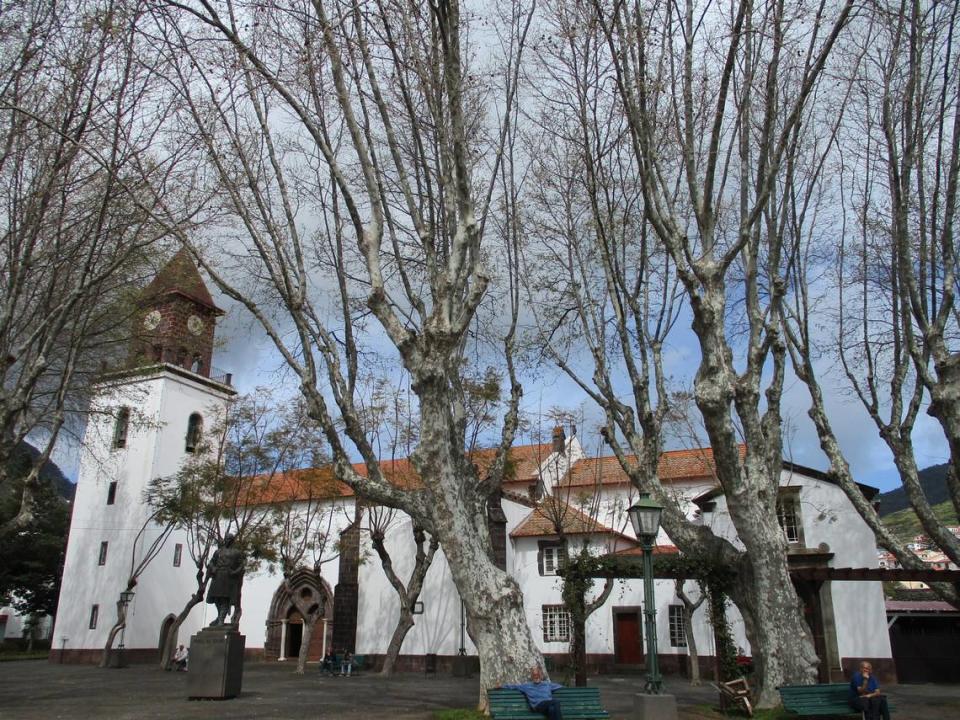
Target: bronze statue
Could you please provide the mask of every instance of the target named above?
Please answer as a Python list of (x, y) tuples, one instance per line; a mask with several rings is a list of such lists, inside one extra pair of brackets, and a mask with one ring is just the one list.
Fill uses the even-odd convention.
[(207, 565), (207, 570), (211, 578), (206, 600), (207, 604), (215, 604), (217, 609), (217, 618), (210, 623), (211, 627), (223, 625), (227, 616), (233, 606), (231, 621), (235, 625), (240, 619), (240, 602), (242, 582), (246, 558), (239, 548), (234, 547), (235, 536), (227, 534)]

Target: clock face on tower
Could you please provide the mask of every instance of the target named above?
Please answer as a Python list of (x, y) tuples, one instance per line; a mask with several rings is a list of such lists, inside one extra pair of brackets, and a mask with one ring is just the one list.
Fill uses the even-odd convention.
[(161, 319), (161, 313), (157, 310), (153, 310), (144, 317), (143, 324), (144, 328), (148, 331), (153, 331), (160, 325)]
[(204, 322), (198, 315), (190, 315), (187, 321), (187, 327), (190, 333), (194, 335), (198, 335), (204, 330)]

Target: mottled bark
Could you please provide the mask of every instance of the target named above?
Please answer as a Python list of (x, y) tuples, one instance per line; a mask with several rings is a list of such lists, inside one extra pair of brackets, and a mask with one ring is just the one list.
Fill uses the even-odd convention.
[(316, 623), (318, 618), (312, 615), (303, 617), (301, 642), (298, 655), (296, 674), (304, 675), (309, 652), (310, 643)]
[(687, 650), (690, 663), (691, 685), (696, 686), (701, 685), (698, 651), (693, 625), (693, 615), (706, 599), (707, 595), (701, 588), (700, 598), (694, 602), (684, 590), (685, 580), (677, 580), (675, 584), (676, 594), (683, 604), (683, 621), (684, 633), (687, 644)]
[[(479, 491), (480, 483), (476, 481), (476, 470), (464, 455), (463, 449), (450, 443), (450, 402), (442, 389), (430, 386), (435, 378), (421, 375), (413, 387), (421, 400), (421, 443), (412, 456), (413, 463), (429, 489), (431, 498), (429, 531), (436, 536), (443, 550), (466, 611), (468, 633), (476, 646), (481, 659), (480, 687), (484, 689), (525, 680), (534, 665), (544, 667), (542, 655), (534, 640), (526, 619), (521, 590), (515, 579), (493, 563), (487, 521), (487, 498)], [(485, 689), (481, 697), (481, 707), (486, 707)]]

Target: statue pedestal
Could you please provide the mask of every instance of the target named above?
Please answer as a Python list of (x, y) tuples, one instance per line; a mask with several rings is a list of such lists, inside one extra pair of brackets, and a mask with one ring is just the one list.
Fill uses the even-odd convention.
[(663, 694), (659, 695), (635, 694), (634, 699), (634, 720), (677, 720), (678, 716), (675, 696)]
[(245, 637), (238, 632), (236, 625), (222, 625), (215, 627), (207, 627), (191, 637), (187, 678), (188, 698), (193, 699), (228, 699), (238, 696), (241, 691), (244, 657)]

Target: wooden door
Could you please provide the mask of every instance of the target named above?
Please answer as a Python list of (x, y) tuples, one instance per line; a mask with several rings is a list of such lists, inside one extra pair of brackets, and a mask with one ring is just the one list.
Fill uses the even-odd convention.
[(617, 664), (641, 664), (645, 661), (642, 643), (641, 616), (639, 611), (615, 611), (614, 622), (615, 657)]

